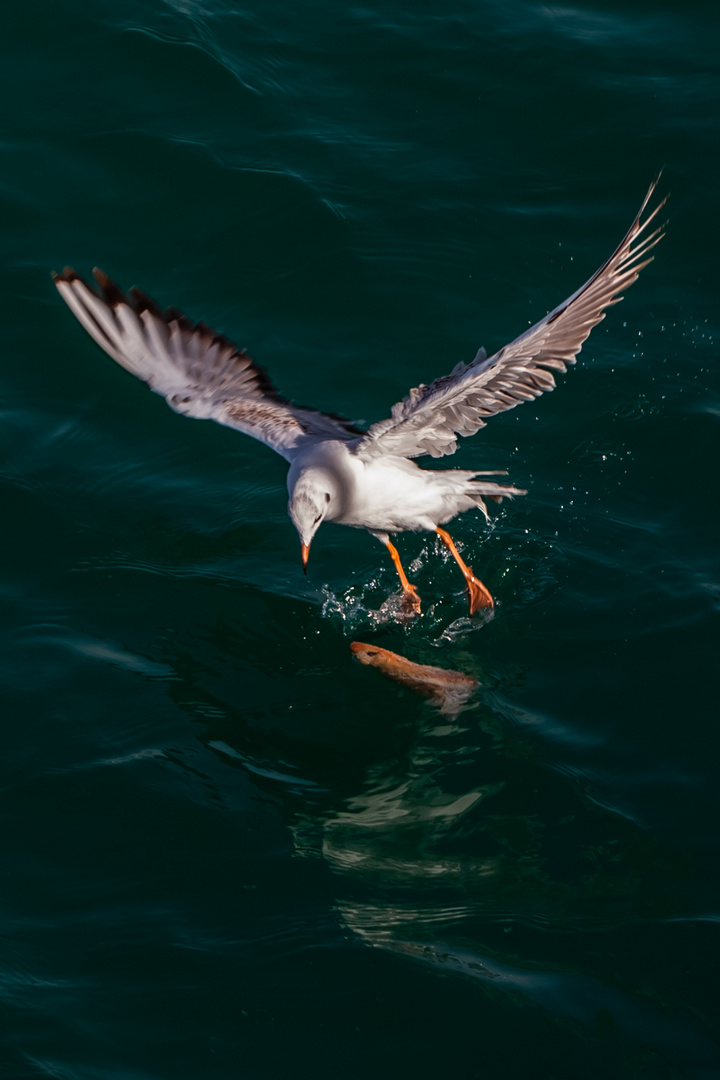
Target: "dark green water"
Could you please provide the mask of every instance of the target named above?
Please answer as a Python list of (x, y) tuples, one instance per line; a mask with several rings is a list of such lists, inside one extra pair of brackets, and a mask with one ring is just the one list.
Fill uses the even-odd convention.
[[(351, 6), (191, 0), (39, 1), (7, 9), (3, 42), (2, 282), (4, 345), (0, 369), (2, 530), (0, 1075), (74, 1080), (388, 1077), (707, 1078), (719, 1076), (720, 810), (718, 479), (720, 396), (717, 250), (720, 82), (716, 7), (691, 3), (553, 6), (516, 2)], [(285, 463), (264, 447), (231, 431), (181, 418), (98, 351), (53, 291), (50, 268), (99, 266), (246, 344), (288, 396), (367, 421), (379, 419), (408, 389), (509, 340), (580, 285), (615, 247), (661, 164), (671, 223), (656, 260), (593, 336), (555, 393), (497, 418), (444, 466), (506, 468), (528, 497), (455, 523), (453, 533), (499, 602), (492, 622), (468, 621), (458, 571), (421, 535), (398, 541), (426, 605), (415, 626), (375, 625), (372, 614), (397, 584), (383, 549), (367, 535), (328, 526), (319, 531), (306, 581), (285, 507)], [(466, 710), (452, 718), (350, 657), (354, 637), (479, 677), (484, 687)]]

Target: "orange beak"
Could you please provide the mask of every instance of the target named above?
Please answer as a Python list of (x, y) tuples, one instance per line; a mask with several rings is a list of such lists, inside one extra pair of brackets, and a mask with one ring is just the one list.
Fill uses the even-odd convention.
[(307, 574), (307, 566), (309, 555), (310, 548), (309, 545), (303, 543), (301, 546), (301, 552), (303, 568), (304, 573)]

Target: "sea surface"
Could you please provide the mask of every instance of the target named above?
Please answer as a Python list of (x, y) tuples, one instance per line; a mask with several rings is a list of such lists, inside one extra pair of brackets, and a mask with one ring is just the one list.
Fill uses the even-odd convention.
[[(301, 1080), (438, 1078), (704, 1080), (720, 1076), (720, 390), (718, 281), (720, 140), (720, 25), (715, 4), (673, 0), (550, 4), (513, 0), (341, 3), (214, 0), (33, 0), (6, 6), (2, 38), (0, 556), (0, 1074), (4, 1080)], [(183, 419), (95, 347), (52, 287), (50, 270), (103, 268), (124, 288), (133, 284), (247, 347), (289, 398), (371, 424), (414, 387), (511, 340), (582, 284), (618, 244), (660, 168), (668, 230), (654, 261), (593, 334), (555, 392), (498, 417), (437, 468), (504, 469), (527, 496), (455, 520), (450, 533), (497, 600), (493, 619), (469, 618), (460, 573), (431, 535), (406, 534), (396, 541), (424, 608), (408, 625), (390, 618), (398, 582), (384, 548), (364, 532), (323, 525), (303, 577), (297, 536), (286, 514), (285, 462), (260, 443), (214, 424)], [(354, 639), (475, 677), (482, 685), (462, 709), (445, 710), (352, 658)]]

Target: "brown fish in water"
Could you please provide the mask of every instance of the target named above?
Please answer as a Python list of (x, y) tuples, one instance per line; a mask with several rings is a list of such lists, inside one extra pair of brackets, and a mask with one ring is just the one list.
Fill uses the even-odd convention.
[(376, 667), (386, 675), (428, 697), (445, 714), (457, 713), (468, 700), (479, 685), (479, 681), (461, 672), (415, 663), (400, 655), (379, 647), (356, 641), (350, 643), (350, 648), (354, 656), (363, 664)]

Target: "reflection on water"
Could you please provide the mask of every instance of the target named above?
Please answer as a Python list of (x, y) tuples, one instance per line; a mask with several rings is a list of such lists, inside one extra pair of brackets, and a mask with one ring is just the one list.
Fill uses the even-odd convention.
[[(583, 803), (556, 775), (543, 775), (543, 763), (526, 748), (523, 768), (518, 769), (517, 747), (509, 746), (505, 766), (494, 780), (459, 792), (457, 762), (473, 752), (471, 739), (494, 726), (480, 711), (469, 726), (434, 724), (427, 719), (404, 760), (369, 766), (358, 791), (340, 800), (327, 793), (314, 813), (309, 813), (291, 776), (267, 777), (276, 796), (283, 790), (297, 856), (320, 861), (332, 872), (327, 884), (327, 902), (351, 938), (449, 978), (469, 980), (484, 994), (582, 1025), (590, 1033), (614, 1032), (657, 1048), (700, 1077), (717, 1062), (717, 1050), (702, 1022), (686, 1014), (671, 979), (659, 998), (657, 982), (650, 991), (627, 963), (627, 937), (642, 922), (670, 917), (681, 907), (665, 884), (665, 896), (654, 893), (657, 882), (685, 878), (688, 868), (623, 820)], [(534, 780), (545, 787), (525, 814), (502, 812), (511, 789)], [(547, 835), (552, 816), (566, 821), (577, 846), (572, 859)]]
[[(485, 992), (539, 1007), (556, 1017), (581, 1022), (590, 1032), (600, 1023), (661, 1048), (691, 1071), (714, 1068), (718, 1051), (703, 1025), (681, 1014), (671, 997), (661, 1003), (618, 973), (596, 956), (598, 935), (645, 920), (670, 917), (682, 908), (670, 890), (655, 892), (659, 877), (684, 879), (689, 868), (621, 818), (591, 809), (559, 780), (544, 773), (543, 762), (529, 747), (509, 741), (491, 708), (480, 708), (461, 725), (434, 724), (427, 716), (402, 764), (388, 761), (367, 769), (362, 789), (322, 816), (297, 813), (292, 829), (298, 855), (321, 859), (333, 872), (336, 911), (346, 929), (369, 946), (394, 953), (444, 974), (475, 980)], [(485, 783), (462, 784), (462, 775), (482, 772), (482, 734), (493, 734), (496, 749), (507, 751), (506, 765)], [(549, 950), (537, 945), (537, 935), (579, 935), (574, 945)], [(591, 948), (583, 947), (582, 935), (591, 938)], [(531, 784), (529, 797), (517, 789)]]
[[(532, 723), (520, 729), (512, 702), (512, 673), (503, 691), (486, 689), (453, 721), (411, 696), (392, 699), (399, 711), (384, 709), (385, 741), (368, 743), (358, 736), (352, 768), (297, 741), (290, 726), (282, 733), (274, 723), (248, 722), (249, 711), (208, 690), (199, 665), (192, 672), (180, 657), (172, 659), (177, 677), (167, 688), (202, 725), (199, 739), (225, 763), (240, 769), (282, 805), (297, 857), (323, 866), (326, 910), (333, 912), (340, 930), (356, 941), (452, 979), (470, 980), (481, 993), (601, 1032), (607, 1030), (653, 1046), (700, 1077), (716, 1060), (716, 1050), (702, 1021), (683, 1015), (684, 991), (660, 976), (649, 989), (628, 961), (627, 938), (687, 916), (686, 893), (694, 867), (626, 818), (594, 804), (577, 780), (550, 767), (541, 748), (531, 739)], [(342, 712), (345, 734), (368, 720), (367, 703), (351, 701), (367, 671), (351, 668), (354, 689)]]
[(577, 800), (579, 793), (545, 766), (541, 754), (505, 727), (490, 704), (482, 704), (463, 713), (461, 724), (431, 721), (429, 708), (402, 758), (367, 765), (360, 788), (321, 817), (298, 814), (292, 829), (298, 851), (319, 856), (334, 870), (351, 873), (353, 881), (371, 889), (420, 889), (426, 900), (422, 910), (432, 913), (432, 894), (437, 891), (443, 911), (452, 895), (454, 921), (472, 915), (494, 920), (521, 920), (564, 929), (609, 927), (641, 916), (673, 913), (671, 897), (656, 896), (643, 877), (656, 861), (666, 862), (654, 843), (629, 822)]

